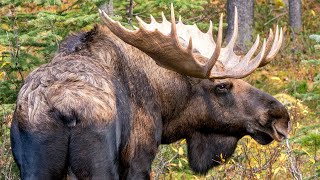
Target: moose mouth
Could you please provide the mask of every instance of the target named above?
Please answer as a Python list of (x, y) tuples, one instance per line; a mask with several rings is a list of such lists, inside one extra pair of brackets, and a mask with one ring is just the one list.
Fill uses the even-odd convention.
[(265, 145), (270, 143), (274, 140), (280, 142), (287, 138), (290, 129), (289, 122), (285, 124), (280, 122), (273, 122), (271, 128), (267, 130), (260, 130), (250, 135), (253, 139), (254, 139), (260, 144)]

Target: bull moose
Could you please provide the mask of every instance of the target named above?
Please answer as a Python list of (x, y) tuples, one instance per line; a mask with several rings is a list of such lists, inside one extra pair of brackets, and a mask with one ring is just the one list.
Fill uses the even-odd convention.
[(283, 39), (282, 29), (276, 28), (275, 35), (271, 30), (268, 39), (264, 41), (259, 52), (255, 53), (260, 41), (259, 35), (251, 48), (245, 56), (236, 55), (233, 50), (238, 33), (238, 16), (236, 10), (233, 35), (226, 47), (222, 48), (222, 14), (220, 20), (217, 41), (213, 41), (212, 22), (207, 33), (203, 33), (194, 25), (185, 25), (179, 20), (176, 24), (173, 6), (171, 6), (171, 22), (167, 21), (164, 15), (160, 24), (151, 15), (151, 23), (147, 23), (138, 18), (139, 27), (134, 30), (127, 29), (118, 22), (113, 21), (104, 11), (99, 11), (104, 24), (95, 26), (91, 31), (69, 36), (62, 42), (57, 54), (49, 63), (41, 66), (28, 75), (19, 93), (13, 118), (11, 133), (12, 151), (22, 179), (65, 179), (69, 174), (78, 179), (149, 179), (151, 166), (160, 144), (169, 144), (182, 139), (186, 139), (190, 166), (195, 173), (204, 174), (211, 168), (220, 164), (222, 158), (229, 158), (235, 150), (238, 140), (248, 134), (260, 144), (267, 144), (274, 140), (281, 141), (289, 134), (289, 115), (284, 106), (270, 95), (258, 90), (241, 79), (272, 60), (279, 50)]

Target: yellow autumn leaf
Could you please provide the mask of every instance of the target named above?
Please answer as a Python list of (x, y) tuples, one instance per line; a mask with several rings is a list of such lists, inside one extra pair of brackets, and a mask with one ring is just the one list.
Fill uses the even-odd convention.
[[(0, 45), (0, 53), (7, 50), (7, 47)], [(1, 62), (1, 58), (0, 60)]]
[(280, 8), (285, 7), (285, 2), (284, 4), (283, 0), (274, 0), (274, 3), (276, 8)]
[(178, 153), (181, 157), (184, 153), (183, 148), (181, 147), (179, 147)]
[(314, 164), (315, 164), (315, 160), (313, 158), (309, 158), (309, 161), (313, 163)]
[(2, 24), (1, 27), (1, 29), (5, 30), (9, 30), (11, 28), (6, 24)]
[(260, 177), (262, 176), (260, 174), (256, 174), (256, 178), (258, 179), (262, 179)]
[(224, 163), (225, 161), (225, 160), (222, 153), (220, 155), (221, 162)]
[(196, 176), (194, 175), (193, 175), (193, 178), (196, 180), (200, 179)]
[(174, 163), (169, 163), (168, 166), (176, 167), (178, 166)]
[(171, 147), (174, 152), (178, 152), (178, 150), (176, 148), (172, 147)]
[(310, 10), (310, 11), (313, 16), (316, 16), (316, 14), (314, 10)]
[(179, 159), (178, 167), (181, 168), (182, 168), (182, 164), (180, 160)]
[(278, 77), (277, 77), (274, 76), (269, 79), (273, 80), (280, 81), (282, 80)]
[(274, 174), (277, 174), (281, 169), (281, 167), (279, 167), (274, 170)]
[(286, 154), (281, 154), (279, 158), (280, 162), (285, 161), (287, 157), (286, 158)]
[(231, 163), (235, 164), (237, 163), (233, 160), (235, 159), (232, 159), (228, 162), (233, 162)]
[(188, 160), (184, 158), (179, 158), (186, 163), (188, 163)]
[(311, 156), (311, 155), (308, 151), (303, 148), (301, 150), (305, 152), (310, 158)]
[(296, 129), (300, 129), (302, 127), (298, 121), (296, 124)]
[(2, 62), (1, 68), (2, 68), (8, 64), (10, 64), (10, 62), (4, 62), (3, 64)]
[(3, 79), (1, 78), (5, 76), (5, 72), (1, 72), (0, 75), (0, 79)]

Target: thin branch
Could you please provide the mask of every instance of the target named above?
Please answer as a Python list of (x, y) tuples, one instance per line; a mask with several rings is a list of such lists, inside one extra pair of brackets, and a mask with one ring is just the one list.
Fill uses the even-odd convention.
[(128, 22), (131, 26), (132, 24), (133, 11), (133, 7), (134, 3), (133, 0), (129, 0), (128, 15)]
[(290, 146), (289, 141), (290, 140), (286, 139), (287, 153), (289, 155), (290, 169), (293, 176), (295, 180), (302, 180), (302, 175), (298, 168), (297, 167), (294, 156), (293, 157), (293, 152)]
[(266, 22), (264, 25), (266, 25), (279, 18), (287, 14), (289, 12), (285, 12), (283, 13), (282, 13), (275, 17)]

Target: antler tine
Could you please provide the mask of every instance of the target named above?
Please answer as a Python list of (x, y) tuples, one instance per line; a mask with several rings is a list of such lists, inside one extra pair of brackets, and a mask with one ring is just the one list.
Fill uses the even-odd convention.
[(158, 23), (152, 15), (150, 13), (151, 24), (153, 24)]
[(188, 52), (191, 53), (192, 53), (193, 49), (192, 41), (192, 37), (189, 38), (189, 43), (187, 49)]
[[(266, 45), (266, 41), (264, 38), (264, 40), (261, 51), (259, 53), (254, 59), (250, 60), (250, 58), (248, 58), (245, 60), (240, 61), (237, 65), (231, 68), (224, 69), (224, 71), (218, 71), (212, 70), (210, 74), (210, 78), (242, 78), (247, 76), (253, 72), (259, 65), (263, 59), (264, 55), (265, 55)], [(251, 51), (255, 51), (259, 43), (259, 36), (257, 36), (257, 39), (254, 45), (252, 46), (254, 47), (249, 50)], [(249, 54), (248, 56), (252, 54), (252, 52), (247, 53)]]
[[(280, 49), (283, 39), (283, 33), (282, 28), (280, 28), (279, 37), (280, 38), (277, 38), (278, 32), (276, 35), (275, 40), (273, 46), (272, 46), (270, 51), (267, 57), (267, 59), (273, 58)], [(277, 25), (277, 29), (278, 31), (278, 27)]]
[[(180, 48), (183, 49), (183, 48), (179, 42), (179, 38), (177, 34), (177, 27), (175, 17), (173, 3), (171, 3), (171, 33), (170, 33), (172, 38), (174, 39), (174, 43)], [(187, 52), (192, 56), (192, 39), (190, 35), (189, 43), (187, 48)]]
[[(223, 25), (223, 14), (221, 14), (219, 23), (219, 27), (217, 41), (216, 46), (214, 52), (211, 57), (208, 61), (205, 67), (207, 71), (207, 77), (210, 77), (210, 74), (211, 70), (217, 61), (219, 57), (221, 50), (222, 41)], [(211, 29), (212, 27), (212, 22), (210, 21)], [(212, 34), (211, 32), (211, 36), (212, 38)]]
[(182, 19), (180, 14), (179, 16), (178, 23), (182, 23), (182, 20), (180, 19)]
[(235, 10), (234, 25), (234, 29), (232, 37), (229, 42), (227, 46), (225, 47), (228, 49), (233, 49), (234, 46), (238, 35), (238, 13), (237, 8), (235, 5)]
[(246, 61), (246, 62), (250, 61), (251, 58), (254, 54), (259, 45), (260, 37), (258, 34), (256, 40), (254, 44), (248, 52), (243, 58), (241, 61)]
[[(279, 51), (282, 44), (283, 38), (283, 32), (281, 27), (279, 32), (278, 24), (276, 28), (275, 36), (274, 40), (269, 52), (259, 66), (260, 67), (264, 66), (270, 62), (271, 62), (271, 61), (275, 56), (278, 52)], [(269, 36), (273, 36), (272, 29)], [(269, 42), (269, 37), (268, 40)], [(270, 42), (271, 44), (271, 41)]]
[(277, 47), (277, 46), (279, 39), (279, 29), (277, 24), (276, 29), (276, 30), (273, 44), (272, 44), (269, 54), (267, 56), (274, 51)]
[(145, 27), (144, 28), (148, 27), (148, 24), (143, 21), (140, 17), (136, 16), (136, 18), (138, 21), (139, 26), (140, 28), (143, 27), (141, 28)]
[(165, 16), (163, 10), (161, 13), (162, 19), (162, 23), (167, 22), (168, 22)]
[[(271, 44), (274, 38), (274, 35), (272, 29), (270, 28), (269, 36), (267, 40), (267, 49), (266, 49), (268, 53), (271, 49)], [(268, 54), (264, 55), (267, 56), (267, 55)]]
[(177, 33), (176, 24), (174, 12), (174, 8), (172, 2), (171, 5), (171, 35), (175, 40), (177, 43), (178, 41)]
[(114, 27), (114, 31), (120, 31), (122, 32), (124, 36), (128, 35), (133, 32), (135, 31), (129, 30), (127, 29), (122, 26), (120, 22), (116, 21), (115, 21), (108, 16), (105, 12), (99, 9), (99, 14), (104, 18), (102, 18), (104, 22), (105, 22), (108, 27), (110, 26)]
[[(222, 55), (223, 56), (219, 57), (220, 62), (218, 66), (214, 66), (210, 73), (210, 78), (242, 78), (248, 75), (253, 72), (257, 68), (263, 66), (269, 62), (270, 62), (272, 58), (276, 55), (280, 48), (283, 38), (283, 34), (282, 29), (276, 28), (275, 38), (273, 39), (273, 33), (271, 29), (267, 42), (264, 38), (262, 47), (260, 52), (255, 58), (251, 60), (252, 57), (257, 49), (259, 45), (259, 41), (260, 37), (258, 35), (256, 40), (254, 44), (245, 56), (243, 57), (237, 55), (233, 52), (233, 48), (235, 44), (238, 33), (238, 14), (236, 6), (235, 9), (234, 30), (230, 41), (226, 47), (222, 49)], [(273, 43), (271, 47), (272, 41), (273, 40)]]
[[(209, 28), (207, 32), (207, 34), (209, 34), (212, 38), (213, 36), (212, 32), (213, 28), (213, 25), (211, 20), (208, 22), (210, 23)], [(219, 25), (220, 25), (220, 24), (219, 23)]]
[[(259, 54), (253, 59), (249, 62), (249, 64), (246, 69), (246, 73), (241, 75), (241, 76), (238, 77), (245, 77), (251, 74), (254, 70), (258, 68), (261, 62), (264, 58), (266, 51), (266, 39), (264, 39), (263, 42), (262, 48)], [(258, 40), (258, 37), (257, 38)]]
[[(274, 39), (274, 35), (272, 29), (270, 28), (269, 32), (269, 36), (267, 40), (266, 51), (267, 52), (270, 52), (272, 44), (272, 42)], [(266, 53), (264, 59), (259, 66), (260, 67), (266, 64), (266, 58), (268, 54)]]
[(115, 23), (115, 21), (108, 16), (105, 12), (100, 9), (98, 9), (99, 14), (103, 16), (101, 17), (103, 17), (107, 20), (109, 21), (107, 22)]

